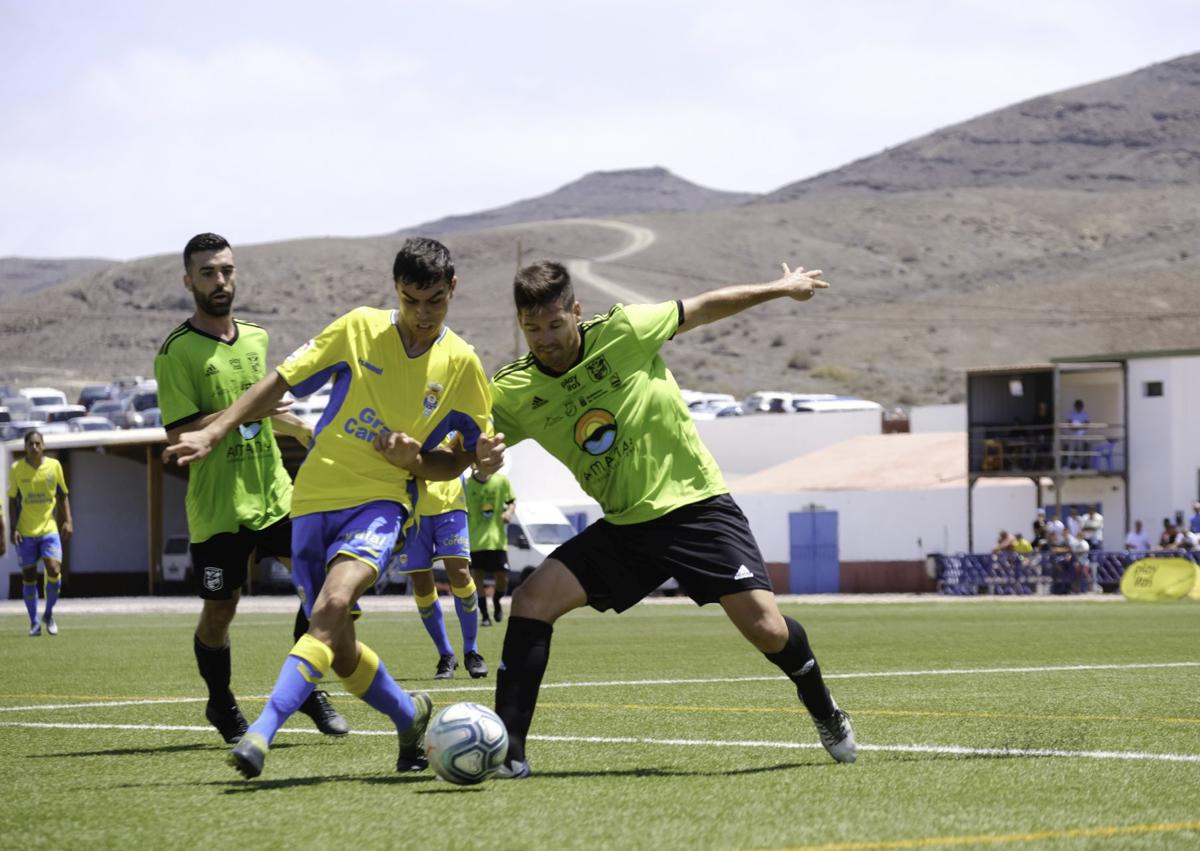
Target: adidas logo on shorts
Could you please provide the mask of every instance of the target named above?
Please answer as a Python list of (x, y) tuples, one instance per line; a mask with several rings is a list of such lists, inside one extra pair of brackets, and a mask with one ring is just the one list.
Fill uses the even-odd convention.
[(753, 575), (746, 565), (742, 564), (734, 575), (735, 580), (753, 579)]

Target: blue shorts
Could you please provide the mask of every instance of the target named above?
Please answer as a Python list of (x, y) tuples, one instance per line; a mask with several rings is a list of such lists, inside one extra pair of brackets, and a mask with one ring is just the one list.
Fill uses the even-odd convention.
[(454, 558), (470, 559), (470, 553), (467, 512), (460, 510), (454, 510), (440, 515), (419, 517), (415, 528), (410, 530), (405, 539), (402, 549), (398, 551), (390, 567), (391, 572), (404, 574), (430, 570), (435, 559)]
[(25, 568), (37, 565), (39, 559), (62, 560), (62, 547), (59, 534), (57, 532), (37, 537), (24, 536), (17, 547), (19, 567)]
[(293, 578), (306, 615), (311, 617), (312, 607), (324, 583), (328, 566), (338, 555), (346, 555), (370, 565), (375, 569), (377, 578), (387, 564), (401, 538), (402, 529), (407, 516), (407, 509), (398, 503), (387, 501), (375, 501), (353, 508), (338, 511), (309, 513), (292, 519), (292, 546)]

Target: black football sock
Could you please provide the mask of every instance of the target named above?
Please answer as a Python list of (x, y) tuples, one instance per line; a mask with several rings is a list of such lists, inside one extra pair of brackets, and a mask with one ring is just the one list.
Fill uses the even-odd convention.
[(293, 635), (294, 641), (299, 641), (300, 638), (308, 632), (310, 624), (309, 620), (306, 616), (302, 604), (298, 610), (295, 618)]
[(510, 616), (504, 639), (500, 666), (498, 670), (495, 702), (496, 712), (505, 724), (509, 735), (507, 761), (525, 761), (525, 742), (532, 720), (542, 679), (547, 667), (553, 626), (545, 622), (517, 616)]
[(802, 626), (792, 618), (784, 616), (789, 632), (788, 642), (779, 652), (764, 654), (768, 660), (776, 665), (795, 683), (799, 697), (811, 715), (818, 719), (825, 719), (832, 715), (835, 708), (829, 692), (824, 683), (819, 666), (809, 644), (806, 633)]
[(194, 636), (194, 649), (199, 671), (208, 688), (210, 701), (220, 703), (223, 708), (231, 705), (236, 701), (230, 689), (231, 673), (231, 655), (229, 642), (219, 648), (211, 648), (201, 642), (198, 636)]

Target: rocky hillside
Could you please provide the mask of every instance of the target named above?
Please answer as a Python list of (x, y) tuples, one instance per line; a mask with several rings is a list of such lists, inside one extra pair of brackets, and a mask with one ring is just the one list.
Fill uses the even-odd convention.
[(1108, 80), (1028, 100), (930, 134), (824, 174), (793, 183), (763, 197), (763, 202), (772, 203), (837, 192), (881, 193), (992, 186), (1079, 190), (1103, 192), (1200, 184), (1200, 52)]
[(570, 218), (605, 218), (624, 214), (658, 212), (696, 212), (739, 204), (757, 197), (753, 194), (712, 190), (689, 182), (660, 167), (591, 173), (549, 194), (483, 212), (450, 217), (405, 229), (400, 233), (457, 233), (514, 224)]

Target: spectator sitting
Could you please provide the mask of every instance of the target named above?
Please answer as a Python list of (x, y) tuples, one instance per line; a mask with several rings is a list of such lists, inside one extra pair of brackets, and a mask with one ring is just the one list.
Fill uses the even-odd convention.
[(1066, 522), (1066, 529), (1070, 535), (1077, 538), (1081, 536), (1082, 526), (1082, 520), (1077, 510), (1073, 508), (1070, 508)]
[(1125, 539), (1125, 548), (1127, 551), (1140, 552), (1149, 552), (1151, 549), (1151, 543), (1149, 537), (1143, 530), (1143, 524), (1141, 520), (1136, 520), (1133, 530), (1128, 533)]
[(1198, 501), (1193, 503), (1193, 510), (1194, 512), (1189, 522), (1189, 527), (1190, 531), (1200, 534), (1200, 501)]
[(1023, 557), (1029, 556), (1033, 551), (1032, 543), (1023, 537), (1022, 533), (1018, 532), (1014, 534), (1015, 539), (1012, 548), (1015, 553)]
[(997, 544), (993, 549), (993, 553), (1000, 554), (1013, 551), (1017, 539), (1011, 534), (1005, 530), (1001, 530), (999, 534)]

